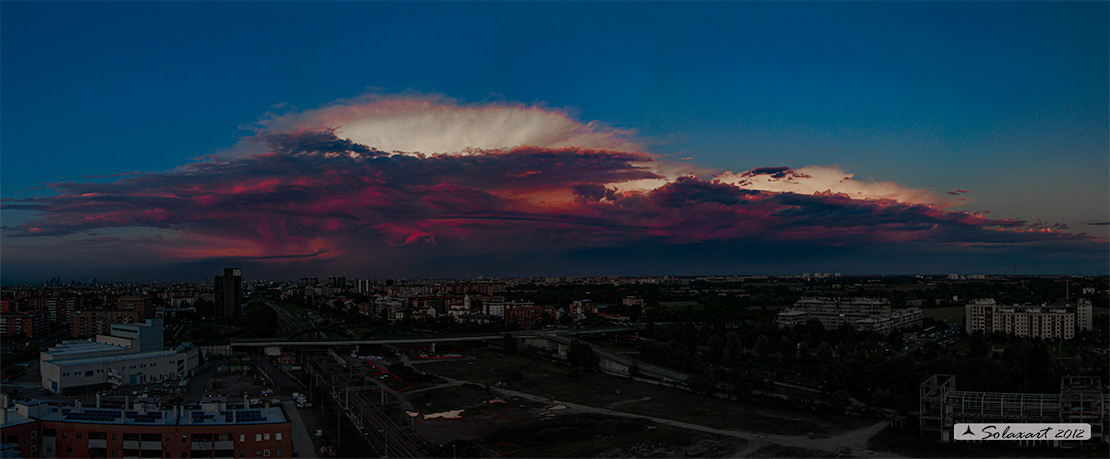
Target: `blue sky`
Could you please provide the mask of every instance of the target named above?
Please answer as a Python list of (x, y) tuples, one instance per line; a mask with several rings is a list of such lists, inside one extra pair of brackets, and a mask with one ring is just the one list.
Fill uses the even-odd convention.
[[(88, 177), (134, 171), (163, 172), (234, 146), (267, 112), (300, 113), (367, 93), (443, 95), (464, 104), (517, 103), (567, 110), (576, 120), (636, 131), (633, 136), (647, 152), (716, 172), (776, 166), (836, 166), (861, 178), (943, 193), (954, 188), (972, 190), (957, 210), (989, 210), (992, 217), (1065, 222), (1072, 230), (1107, 238), (1107, 220), (1110, 156), (1108, 133), (1108, 6), (1106, 2), (666, 3), (361, 3), (170, 3), (3, 3), (0, 10), (2, 195), (5, 199), (50, 196), (42, 184), (58, 181), (113, 181)], [(7, 227), (34, 218), (34, 214), (8, 209), (4, 214)]]

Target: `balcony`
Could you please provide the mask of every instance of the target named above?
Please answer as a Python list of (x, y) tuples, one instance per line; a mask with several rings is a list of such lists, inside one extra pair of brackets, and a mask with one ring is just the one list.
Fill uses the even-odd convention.
[(209, 441), (205, 442), (201, 441), (193, 441), (191, 444), (191, 451), (211, 451), (214, 449), (213, 442)]
[(214, 449), (219, 450), (225, 450), (234, 449), (234, 441), (228, 440), (223, 441), (214, 441)]
[(140, 449), (140, 442), (138, 441), (133, 441), (135, 440), (129, 441), (125, 440), (123, 443), (123, 449), (128, 450), (136, 450)]
[(99, 449), (103, 449), (107, 448), (107, 439), (89, 439), (88, 442), (88, 448), (91, 449), (97, 448)]

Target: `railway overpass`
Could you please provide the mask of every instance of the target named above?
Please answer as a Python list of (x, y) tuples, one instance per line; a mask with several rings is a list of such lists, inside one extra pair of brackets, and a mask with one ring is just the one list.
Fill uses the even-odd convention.
[[(317, 347), (363, 345), (400, 345), (442, 343), (487, 341), (503, 339), (505, 334), (484, 334), (464, 336), (453, 335), (413, 338), (367, 339), (292, 340), (268, 339), (258, 339), (238, 340), (228, 343), (232, 348), (287, 347)], [(540, 330), (532, 330), (509, 332), (508, 334), (516, 338), (557, 337), (570, 337), (580, 335), (584, 335), (629, 332), (642, 331), (644, 326), (634, 326), (599, 329), (565, 330), (554, 331)]]

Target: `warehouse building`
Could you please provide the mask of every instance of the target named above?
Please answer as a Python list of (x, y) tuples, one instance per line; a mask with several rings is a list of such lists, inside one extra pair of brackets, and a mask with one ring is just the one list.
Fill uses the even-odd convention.
[(66, 340), (40, 354), (41, 382), (43, 388), (53, 393), (62, 395), (110, 389), (129, 385), (151, 383), (187, 377), (200, 365), (199, 349), (187, 343), (169, 348), (163, 346), (163, 324), (161, 319), (151, 319), (143, 323), (113, 324), (109, 335), (98, 335), (92, 340)]

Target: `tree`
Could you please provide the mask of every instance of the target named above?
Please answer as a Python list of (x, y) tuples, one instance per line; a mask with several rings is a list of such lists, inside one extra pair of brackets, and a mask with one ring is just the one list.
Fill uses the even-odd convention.
[(810, 359), (813, 355), (808, 343), (803, 342), (798, 345), (798, 353), (801, 359), (806, 360)]
[(834, 352), (832, 346), (826, 341), (822, 341), (819, 346), (816, 352), (816, 358), (823, 363), (828, 363), (832, 361), (834, 357)]
[(641, 369), (638, 361), (633, 361), (628, 370), (629, 377), (634, 377), (641, 376)]
[(599, 359), (595, 354), (590, 345), (579, 340), (572, 340), (567, 353), (568, 362), (571, 366), (583, 368), (598, 368), (599, 364)]
[(795, 356), (797, 352), (797, 344), (786, 336), (781, 336), (779, 344), (779, 351), (783, 356), (785, 358), (791, 358)]
[(762, 358), (764, 358), (768, 356), (772, 350), (769, 340), (766, 335), (759, 335), (755, 343), (754, 348), (755, 352)]
[(503, 347), (506, 352), (511, 353), (516, 353), (518, 349), (518, 344), (515, 338), (509, 333), (505, 333), (503, 339)]
[(725, 335), (726, 341), (726, 347), (733, 358), (739, 357), (742, 353), (743, 349), (741, 341), (739, 336), (735, 331), (730, 331)]
[(709, 356), (712, 361), (719, 361), (723, 354), (723, 350), (725, 349), (725, 345), (724, 340), (721, 339), (719, 335), (714, 334), (708, 339)]

